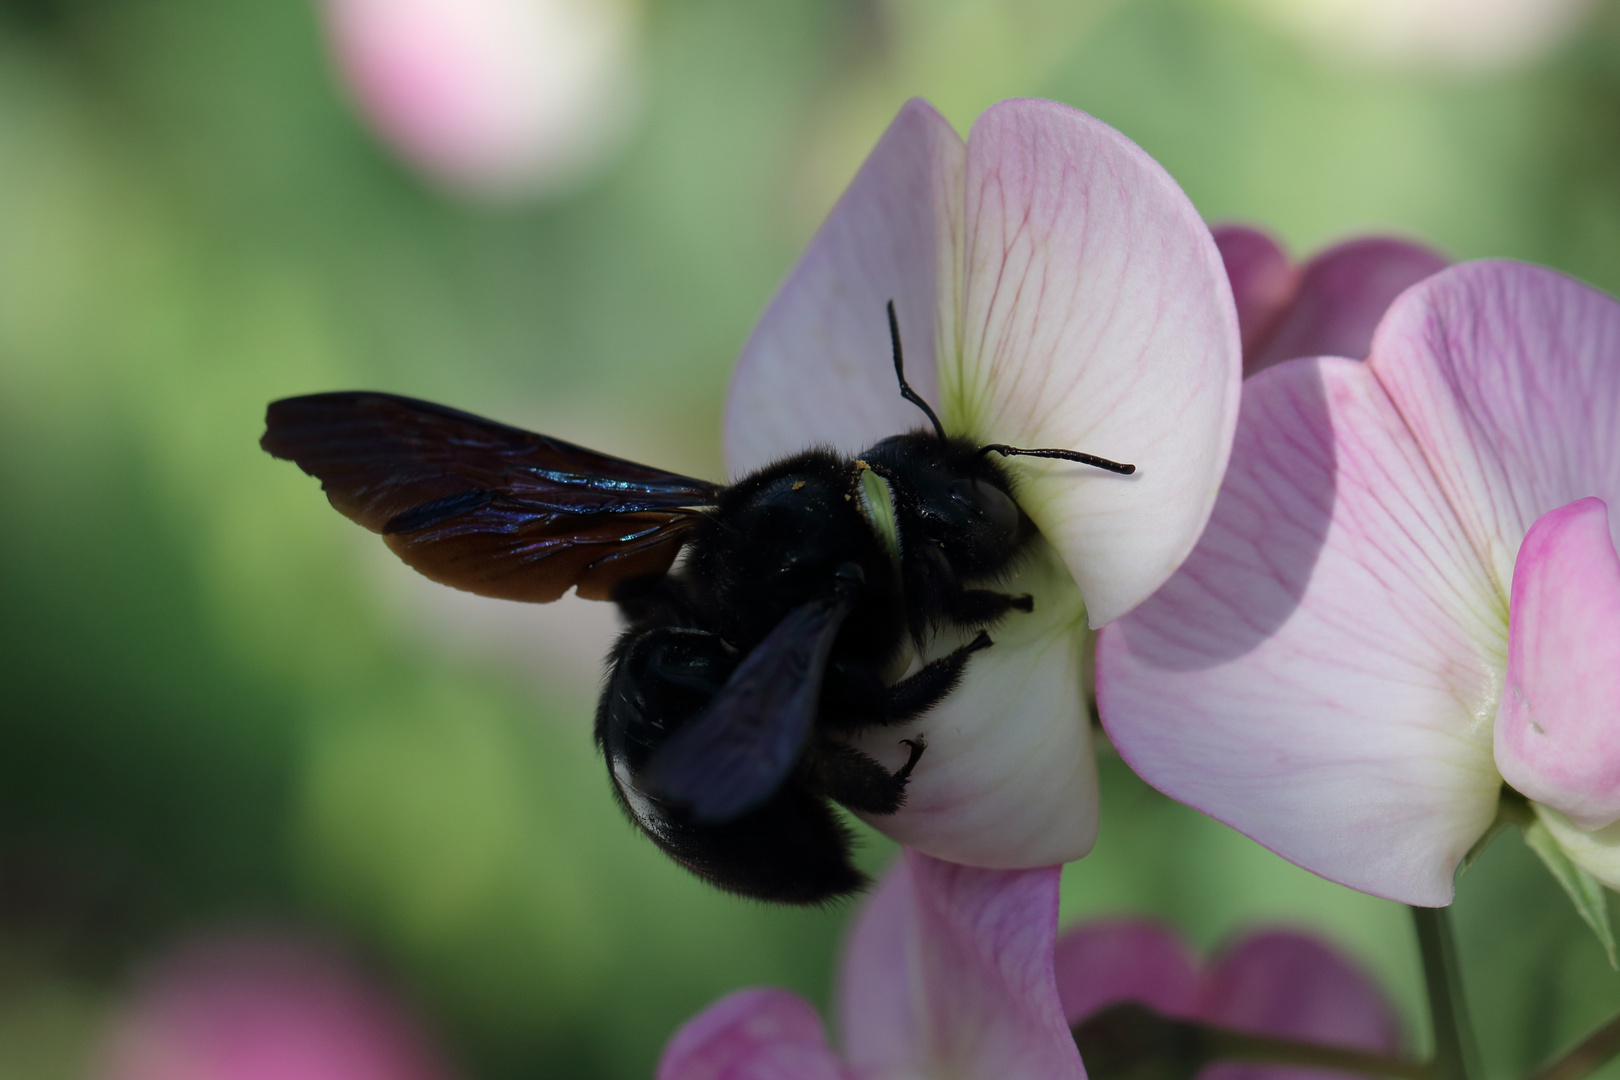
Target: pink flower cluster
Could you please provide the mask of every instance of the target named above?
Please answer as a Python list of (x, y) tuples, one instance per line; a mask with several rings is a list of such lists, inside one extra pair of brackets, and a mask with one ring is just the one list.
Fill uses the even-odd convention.
[[(744, 990), (691, 1021), (667, 1048), (660, 1079), (1084, 1075), (1069, 1026), (1107, 1002), (1127, 998), (1224, 1026), (1389, 1052), (1396, 1037), (1386, 1006), (1363, 977), (1315, 940), (1275, 931), (1241, 941), (1204, 973), (1164, 930), (1128, 921), (1056, 935), (1056, 863), (1085, 854), (1096, 831), (1096, 785), (1089, 747), (1087, 655), (1094, 648), (1096, 705), (1114, 746), (1147, 781), (1324, 877), (1411, 905), (1447, 905), (1458, 865), (1505, 814), (1544, 834), (1573, 874), (1620, 888), (1620, 565), (1612, 505), (1620, 505), (1620, 303), (1548, 269), (1501, 261), (1453, 265), (1422, 246), (1378, 238), (1343, 243), (1296, 267), (1264, 234), (1238, 227), (1209, 232), (1175, 184), (1135, 146), (1092, 118), (1052, 102), (1009, 101), (983, 114), (964, 142), (922, 102), (905, 107), (766, 312), (739, 362), (725, 424), (730, 463), (738, 472), (816, 442), (850, 450), (917, 424), (883, 367), (882, 301), (895, 299), (919, 391), (939, 404), (947, 429), (984, 442), (1074, 447), (1139, 464), (1130, 481), (1018, 458), (1018, 499), (1044, 537), (1020, 584), (1037, 598), (1034, 618), (1008, 621), (950, 699), (925, 719), (930, 744), (901, 813), (871, 822), (912, 849), (862, 911), (845, 954), (839, 1053), (809, 1006), (784, 992)], [(880, 759), (897, 735), (862, 748)]]
[[(912, 853), (895, 866), (857, 916), (845, 948), (839, 986), (840, 1051), (833, 1049), (813, 1008), (795, 995), (765, 988), (735, 992), (690, 1021), (667, 1045), (657, 1080), (867, 1080), (886, 1077), (994, 1077), (998, 1080), (1084, 1080), (1085, 1073), (1071, 1028), (1110, 1004), (1137, 1000), (1165, 1014), (1268, 1035), (1373, 1051), (1394, 1051), (1399, 1035), (1390, 1007), (1365, 975), (1314, 936), (1279, 930), (1263, 931), (1237, 941), (1206, 967), (1171, 932), (1151, 922), (1124, 920), (1083, 925), (1057, 936), (1058, 870), (988, 871), (950, 864)], [(1301, 1080), (1318, 1074), (1287, 1069), (1223, 1065), (1218, 1080)]]

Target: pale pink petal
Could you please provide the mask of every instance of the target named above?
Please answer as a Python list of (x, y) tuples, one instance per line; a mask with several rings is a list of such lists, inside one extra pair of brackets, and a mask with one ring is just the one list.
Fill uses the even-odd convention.
[(326, 951), (295, 937), (262, 933), (195, 940), (146, 971), (129, 1005), (118, 1015), (95, 1074), (101, 1080), (445, 1080), (451, 1073), (402, 1009), (384, 990)]
[(1393, 301), (1407, 288), (1445, 268), (1448, 261), (1431, 250), (1409, 242), (1390, 238), (1370, 237), (1342, 243), (1314, 257), (1300, 272), (1294, 293), (1261, 342), (1252, 348), (1245, 335), (1245, 375), (1250, 375), (1283, 360), (1299, 357), (1329, 355), (1359, 359), (1367, 357), (1377, 325)]
[(981, 441), (1080, 450), (1138, 466), (1129, 478), (1066, 462), (1013, 459), (1021, 504), (1063, 557), (1081, 589), (1093, 627), (1115, 619), (1154, 591), (1190, 551), (1209, 513), (1225, 465), (1236, 413), (1242, 354), (1230, 288), (1214, 242), (1187, 198), (1158, 164), (1116, 131), (1073, 108), (1045, 101), (1010, 101), (988, 109), (973, 126), (967, 153), (960, 357), (946, 354), (939, 378), (946, 427)]
[[(977, 866), (1012, 869), (1051, 865), (1081, 858), (1095, 843), (1098, 818), (1097, 776), (1081, 674), (1084, 609), (1068, 571), (1048, 545), (1039, 541), (1008, 587), (1036, 598), (1033, 613), (1012, 613), (991, 632), (995, 645), (972, 656), (961, 682), (943, 702), (906, 726), (873, 728), (856, 739), (858, 747), (893, 769), (904, 763), (908, 750), (899, 740), (926, 735), (927, 749), (912, 775), (905, 806), (894, 815), (863, 815), (869, 823), (900, 842), (937, 857)], [(937, 644), (939, 652), (959, 642), (952, 637)]]
[[(847, 947), (841, 1015), (848, 1060), (858, 1072), (930, 1076), (995, 1077), (999, 1080), (1083, 1080), (1085, 1074), (1059, 1002), (1053, 971), (1059, 876), (1057, 867), (1013, 873), (961, 867), (909, 851), (863, 916)], [(897, 1015), (896, 1001), (907, 1003), (909, 1020)], [(893, 941), (903, 942), (904, 955), (894, 956)], [(906, 1038), (896, 1038), (895, 1023)]]
[(1495, 728), (1495, 758), (1505, 780), (1523, 795), (1560, 811), (1585, 831), (1599, 830), (1620, 819), (1620, 557), (1615, 553), (1608, 506), (1598, 498), (1585, 498), (1543, 515), (1530, 530), (1519, 551), (1512, 583), (1510, 644), (1506, 684)]
[(1620, 507), (1620, 302), (1553, 271), (1517, 263), (1490, 261), (1457, 265), (1402, 296), (1380, 328), (1368, 361), (1413, 433), (1449, 504), (1457, 508), (1470, 543), (1481, 551), (1495, 578), (1495, 596), (1506, 600), (1520, 541), (1540, 515), (1589, 495)]
[(1169, 1016), (1195, 1018), (1200, 978), (1196, 959), (1184, 943), (1172, 930), (1144, 918), (1094, 921), (1068, 930), (1057, 940), (1055, 966), (1058, 989), (1067, 1022), (1072, 1026), (1111, 1004), (1127, 1001), (1141, 1002)]
[(919, 919), (909, 859), (900, 856), (865, 898), (846, 932), (835, 995), (841, 1040), (852, 1060), (866, 1065), (887, 1064), (903, 1067), (923, 1057), (925, 1009), (915, 999), (920, 986), (914, 969), (919, 931)]
[[(1307, 934), (1275, 930), (1248, 935), (1217, 960), (1205, 982), (1198, 1011), (1199, 1018), (1216, 1025), (1273, 1036), (1391, 1054), (1399, 1048), (1399, 1028), (1395, 1015), (1374, 981), (1328, 945)], [(1277, 1068), (1232, 1063), (1216, 1066), (1201, 1075), (1207, 1080), (1318, 1080), (1326, 1074), (1318, 1070)]]
[(1233, 291), (1246, 369), (1249, 360), (1268, 339), (1298, 287), (1299, 275), (1286, 254), (1269, 236), (1259, 230), (1239, 225), (1214, 226), (1212, 232)]
[(746, 989), (724, 997), (684, 1025), (665, 1048), (656, 1073), (657, 1080), (851, 1080), (851, 1076), (828, 1045), (822, 1024), (813, 1007), (794, 994), (774, 989)]
[(1196, 552), (1166, 587), (1123, 622), (1101, 633), (1096, 660), (1102, 722), (1126, 760), (1155, 787), (1243, 831), (1286, 858), (1334, 881), (1407, 903), (1439, 905), (1450, 901), (1454, 868), (1495, 815), (1499, 778), (1492, 761), (1489, 724), (1501, 684), (1492, 660), (1506, 652), (1506, 619), (1491, 574), (1424, 462), (1421, 450), (1370, 366), (1347, 359), (1293, 360), (1247, 382), (1236, 446), (1216, 511)]
[(964, 146), (949, 124), (927, 103), (914, 99), (901, 110), (763, 315), (743, 351), (731, 383), (724, 428), (727, 463), (735, 475), (816, 445), (830, 445), (851, 455), (888, 436), (927, 426), (925, 414), (901, 397), (895, 377), (885, 304), (894, 300), (906, 355), (908, 380), (925, 399), (937, 403), (937, 357), (955, 353), (955, 247), (958, 242)]

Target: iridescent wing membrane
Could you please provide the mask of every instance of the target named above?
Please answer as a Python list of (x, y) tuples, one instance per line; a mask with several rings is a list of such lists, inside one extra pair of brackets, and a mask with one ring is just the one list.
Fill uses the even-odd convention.
[(488, 597), (541, 602), (555, 600), (574, 585), (581, 596), (605, 600), (624, 579), (667, 571), (699, 516), (695, 508), (715, 503), (720, 485), (655, 469), (435, 404), (385, 393), (339, 392), (284, 399), (269, 405), (261, 448), (319, 478), (332, 505), (350, 519), (379, 534), (406, 563), (433, 580)]

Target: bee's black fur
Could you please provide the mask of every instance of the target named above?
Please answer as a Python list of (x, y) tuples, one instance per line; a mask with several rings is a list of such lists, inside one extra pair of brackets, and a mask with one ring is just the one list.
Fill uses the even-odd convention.
[[(694, 531), (682, 564), (667, 575), (624, 583), (615, 595), (629, 623), (613, 652), (595, 727), (621, 802), (635, 823), (678, 862), (729, 891), (775, 901), (815, 904), (860, 888), (866, 881), (850, 860), (851, 836), (827, 800), (873, 815), (897, 811), (924, 743), (912, 746), (909, 765), (893, 774), (844, 740), (874, 727), (907, 723), (947, 697), (974, 652), (991, 644), (987, 633), (892, 684), (884, 678), (942, 627), (990, 628), (1011, 611), (1031, 609), (1031, 599), (968, 586), (968, 580), (995, 580), (1010, 570), (1035, 530), (1013, 501), (1011, 481), (1004, 467), (969, 442), (920, 431), (884, 439), (854, 460), (823, 450), (808, 450), (747, 476), (726, 490)], [(842, 595), (849, 607), (827, 659), (815, 724), (790, 773), (765, 801), (730, 821), (707, 822), (645, 781), (647, 768), (658, 748), (711, 701), (744, 658), (797, 607)], [(889, 484), (900, 545), (898, 561), (861, 509), (861, 473), (869, 468)]]

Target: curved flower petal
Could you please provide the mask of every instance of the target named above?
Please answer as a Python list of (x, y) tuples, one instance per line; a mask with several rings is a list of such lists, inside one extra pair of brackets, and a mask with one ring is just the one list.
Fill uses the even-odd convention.
[(850, 1075), (828, 1045), (822, 1024), (813, 1007), (794, 994), (774, 989), (744, 989), (724, 997), (684, 1025), (665, 1048), (656, 1073), (657, 1080), (850, 1080)]
[(1083, 593), (1093, 627), (1117, 618), (1155, 590), (1191, 550), (1208, 516), (1228, 455), (1236, 412), (1242, 356), (1231, 295), (1219, 254), (1191, 203), (1160, 166), (1118, 132), (1072, 108), (1045, 101), (1010, 101), (988, 109), (972, 128), (967, 149), (960, 355), (946, 354), (939, 376), (946, 427), (986, 442), (1080, 450), (1137, 465), (1137, 474), (1125, 477), (1067, 462), (1012, 459), (1021, 479), (1019, 502), (1063, 557)]
[(1426, 464), (1457, 511), (1471, 543), (1485, 554), (1501, 597), (1506, 596), (1520, 542), (1540, 515), (1589, 495), (1620, 505), (1620, 365), (1620, 302), (1563, 275), (1538, 267), (1499, 260), (1457, 265), (1402, 298), (1380, 328), (1369, 362), (1413, 433)]
[(1286, 254), (1266, 233), (1245, 226), (1226, 225), (1213, 228), (1212, 233), (1233, 291), (1247, 376), (1250, 358), (1264, 345), (1298, 288), (1299, 275)]
[(1614, 498), (1620, 462), (1620, 304), (1559, 274), (1520, 264), (1493, 262), (1454, 266), (1402, 294), (1380, 325), (1367, 364), (1292, 361), (1251, 380), (1233, 468), (1201, 548), (1142, 616), (1099, 642), (1099, 701), (1115, 745), (1151, 783), (1237, 827), (1306, 868), (1362, 890), (1412, 903), (1447, 903), (1456, 862), (1493, 818), (1499, 779), (1490, 745), (1507, 652), (1505, 594), (1520, 541), (1537, 516), (1588, 494)]
[(911, 1075), (995, 1077), (999, 1080), (1083, 1080), (1085, 1072), (1059, 1003), (1053, 970), (1059, 871), (1055, 868), (1017, 872), (991, 871), (960, 866), (908, 851), (862, 914), (847, 944), (842, 993), (842, 1019), (848, 1060), (857, 1071)]
[(767, 309), (743, 351), (731, 383), (724, 424), (727, 464), (735, 476), (816, 445), (829, 445), (853, 455), (881, 439), (928, 424), (922, 412), (900, 396), (892, 365), (885, 302), (894, 300), (908, 362), (907, 378), (925, 400), (937, 401), (936, 357), (955, 353), (955, 267), (964, 146), (950, 125), (926, 102), (914, 99), (901, 110)]
[(1488, 727), (1499, 688), (1487, 657), (1505, 651), (1505, 619), (1491, 603), (1493, 580), (1423, 460), (1415, 440), (1369, 365), (1332, 358), (1294, 361), (1266, 371), (1248, 383), (1231, 467), (1206, 534), (1185, 566), (1155, 597), (1098, 639), (1098, 698), (1104, 725), (1127, 762), (1154, 786), (1246, 833), (1285, 857), (1329, 879), (1407, 903), (1438, 905), (1450, 901), (1453, 869), (1494, 816), (1498, 789)]
[[(1097, 776), (1081, 679), (1081, 641), (1085, 612), (1068, 572), (1048, 545), (1038, 542), (1009, 588), (1035, 597), (1033, 613), (1013, 613), (993, 630), (994, 646), (973, 655), (958, 687), (939, 705), (905, 727), (871, 728), (856, 740), (858, 747), (893, 769), (906, 759), (900, 739), (927, 736), (928, 747), (911, 777), (905, 805), (894, 815), (862, 817), (888, 836), (928, 854), (970, 865), (1009, 869), (1051, 865), (1080, 858), (1094, 846), (1098, 824)], [(939, 642), (940, 652), (967, 638)]]
[[(1393, 1012), (1374, 982), (1335, 950), (1310, 935), (1285, 931), (1267, 931), (1246, 936), (1216, 962), (1203, 986), (1198, 1016), (1211, 1024), (1279, 1037), (1393, 1054), (1399, 1047), (1399, 1027)], [(1324, 1074), (1318, 1070), (1224, 1064), (1207, 1071), (1208, 1080), (1319, 1080)]]
[(1284, 360), (1300, 357), (1331, 355), (1361, 359), (1368, 355), (1376, 327), (1394, 300), (1407, 288), (1446, 268), (1448, 261), (1429, 249), (1409, 242), (1390, 238), (1372, 237), (1342, 243), (1314, 257), (1298, 275), (1296, 289), (1265, 334), (1263, 342), (1251, 348), (1245, 331), (1245, 375), (1250, 375)]
[(1620, 819), (1620, 559), (1614, 548), (1608, 506), (1598, 498), (1584, 498), (1542, 516), (1529, 531), (1519, 551), (1513, 577), (1507, 681), (1495, 728), (1495, 759), (1506, 782), (1531, 799), (1557, 809), (1584, 830), (1598, 830)]
[(1139, 1001), (1166, 1015), (1188, 1018), (1196, 1016), (1200, 979), (1196, 959), (1177, 934), (1162, 925), (1142, 918), (1090, 922), (1062, 934), (1055, 947), (1055, 972), (1066, 1021), (1072, 1026), (1110, 1004), (1125, 1001)]

